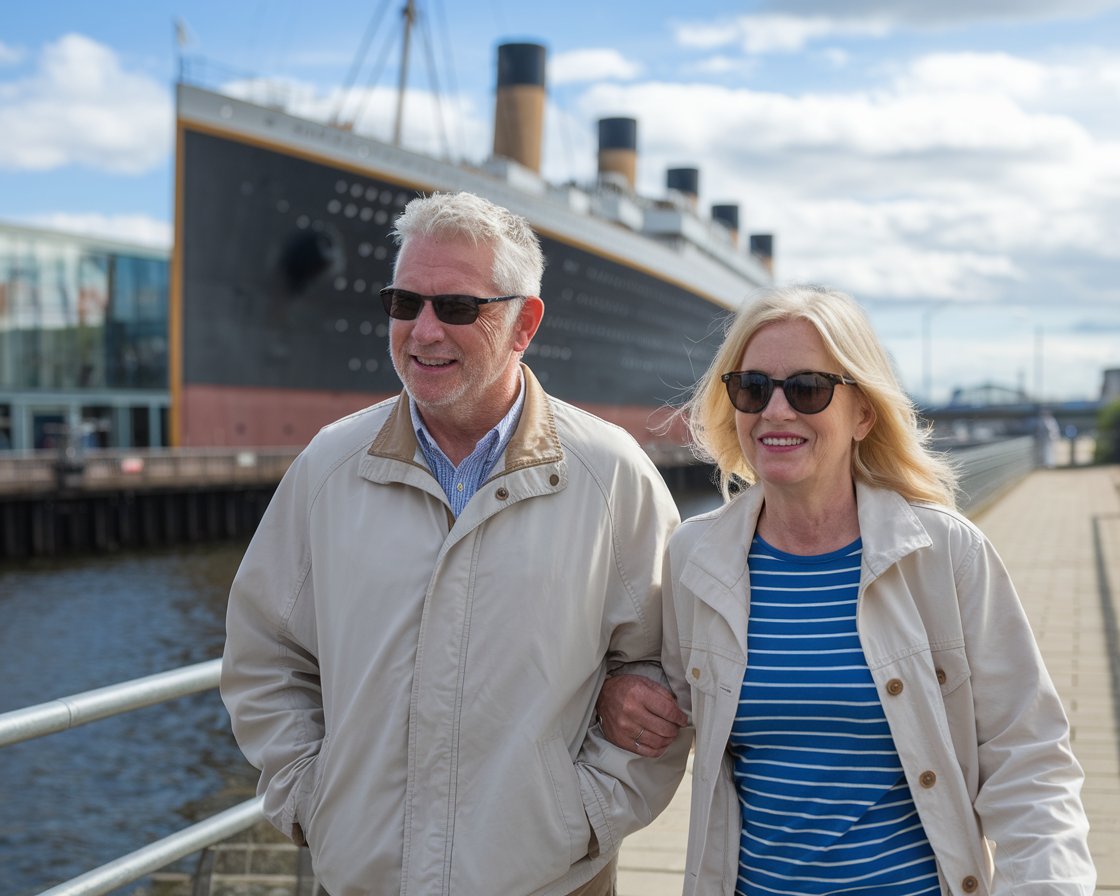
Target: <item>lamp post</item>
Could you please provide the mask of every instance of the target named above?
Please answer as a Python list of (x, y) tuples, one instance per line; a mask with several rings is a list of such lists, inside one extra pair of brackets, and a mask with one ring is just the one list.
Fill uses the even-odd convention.
[(945, 307), (943, 302), (924, 306), (922, 313), (922, 354), (923, 376), (923, 395), (927, 404), (932, 405), (932, 354), (931, 321), (933, 316)]
[(1042, 324), (1037, 324), (1035, 334), (1035, 387), (1036, 399), (1040, 407), (1044, 405), (1043, 347), (1044, 333)]

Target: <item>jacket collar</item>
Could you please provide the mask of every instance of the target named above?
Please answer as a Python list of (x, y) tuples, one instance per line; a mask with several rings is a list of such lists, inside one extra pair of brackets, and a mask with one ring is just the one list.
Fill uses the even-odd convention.
[[(711, 522), (692, 549), (681, 573), (681, 583), (726, 618), (741, 640), (744, 653), (748, 605), (745, 599), (748, 587), (747, 556), (763, 503), (763, 490), (758, 487), (751, 487), (727, 504), (707, 515)], [(905, 555), (933, 544), (931, 538), (907, 500), (896, 492), (856, 482), (857, 510), (863, 547), (861, 589)]]
[(911, 505), (904, 497), (892, 490), (872, 486), (856, 481), (857, 511), (863, 547), (863, 562), (866, 580), (877, 578), (904, 556), (931, 545), (932, 539)]
[(530, 369), (522, 363), (522, 371), (526, 387), (525, 403), (516, 429), (505, 452), (505, 471), (509, 472), (526, 467), (563, 461), (563, 451), (557, 430), (555, 416), (547, 395)]
[[(505, 451), (505, 473), (531, 466), (558, 462), (563, 459), (563, 452), (557, 431), (555, 417), (546, 394), (530, 369), (522, 363), (521, 367), (525, 382), (525, 403), (515, 431)], [(411, 418), (407, 393), (403, 392), (392, 408), (386, 421), (375, 437), (368, 451), (368, 455), (414, 464), (423, 464)]]
[(697, 520), (710, 519), (710, 524), (702, 529), (680, 573), (680, 584), (725, 619), (744, 657), (746, 653), (749, 584), (747, 562), (749, 547), (762, 506), (762, 488), (751, 487), (727, 504)]

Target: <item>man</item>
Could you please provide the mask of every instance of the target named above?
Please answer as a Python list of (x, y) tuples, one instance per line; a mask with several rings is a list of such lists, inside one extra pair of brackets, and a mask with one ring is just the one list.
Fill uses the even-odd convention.
[(231, 591), (221, 686), (236, 737), (249, 760), (260, 768), (266, 815), (282, 832), (309, 845), (318, 880), (332, 894), (610, 894), (620, 840), (662, 811), (680, 782), (687, 746), (641, 760), (607, 742), (593, 709), (608, 670), (660, 657), (660, 554), (679, 516), (651, 461), (624, 431), (546, 395), (521, 358), (544, 316), (539, 288), (545, 259), (527, 221), (474, 195), (459, 193), (412, 200), (397, 220), (394, 283), (383, 291), (393, 363), (405, 387), (402, 395), (327, 426), (302, 453), (283, 480), (245, 556)]

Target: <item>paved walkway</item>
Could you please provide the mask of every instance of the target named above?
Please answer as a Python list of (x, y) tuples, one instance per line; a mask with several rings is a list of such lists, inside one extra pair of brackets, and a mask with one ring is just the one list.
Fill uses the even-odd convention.
[[(1117, 626), (1117, 606), (1120, 602), (1120, 466), (1038, 470), (974, 517), (1007, 563), (1070, 718), (1074, 751), (1086, 770), (1087, 779), (1083, 794), (1092, 827), (1089, 844), (1098, 868), (1098, 894), (1120, 893), (1120, 695), (1113, 689), (1120, 686), (1120, 631)], [(669, 809), (646, 829), (627, 839), (620, 856), (619, 896), (664, 896), (681, 893), (691, 780), (688, 774)]]

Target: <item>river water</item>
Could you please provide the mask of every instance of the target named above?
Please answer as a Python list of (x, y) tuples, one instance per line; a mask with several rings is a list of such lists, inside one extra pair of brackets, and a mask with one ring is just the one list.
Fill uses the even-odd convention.
[[(65, 881), (251, 796), (256, 775), (240, 755), (229, 733), (228, 717), (215, 689), (2, 749), (0, 761), (0, 896), (24, 896)], [(0, 568), (0, 712), (221, 656), (226, 596), (245, 544), (230, 543), (139, 553), (33, 562)]]
[[(243, 759), (229, 732), (229, 719), (215, 689), (0, 750), (0, 896), (29, 896), (92, 869), (252, 796), (257, 774)], [(0, 712), (16, 709), (221, 656), (227, 594), (246, 543), (236, 542), (104, 556), (45, 560), (0, 566)], [(715, 492), (678, 495), (678, 504), (685, 517), (719, 503)], [(195, 860), (188, 858), (174, 867), (190, 871)]]

